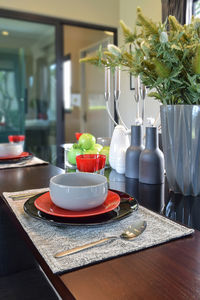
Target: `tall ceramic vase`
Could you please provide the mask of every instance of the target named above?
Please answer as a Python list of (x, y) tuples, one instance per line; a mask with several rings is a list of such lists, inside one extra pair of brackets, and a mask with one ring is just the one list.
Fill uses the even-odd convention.
[(141, 152), (139, 160), (139, 182), (147, 184), (160, 184), (164, 182), (164, 157), (162, 151), (159, 149), (158, 144), (158, 134), (157, 127), (146, 127), (146, 138), (145, 149)]
[(140, 126), (131, 125), (131, 144), (128, 148), (126, 152), (125, 165), (125, 176), (129, 178), (139, 179), (139, 159), (141, 152), (144, 148), (144, 147), (142, 144), (142, 127)]
[(200, 106), (196, 105), (162, 105), (161, 108), (162, 143), (165, 160), (166, 173), (170, 189), (176, 193), (180, 193), (184, 195), (191, 195), (195, 196), (200, 195)]

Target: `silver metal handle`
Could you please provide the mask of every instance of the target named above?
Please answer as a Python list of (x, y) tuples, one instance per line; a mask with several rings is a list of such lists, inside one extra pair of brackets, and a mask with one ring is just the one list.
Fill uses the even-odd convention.
[(112, 236), (114, 237), (109, 237), (93, 242), (77, 247), (64, 251), (56, 253), (54, 256), (56, 258), (58, 258), (68, 255), (82, 251), (82, 250), (90, 248), (95, 246), (106, 242), (112, 239), (116, 239), (117, 237)]

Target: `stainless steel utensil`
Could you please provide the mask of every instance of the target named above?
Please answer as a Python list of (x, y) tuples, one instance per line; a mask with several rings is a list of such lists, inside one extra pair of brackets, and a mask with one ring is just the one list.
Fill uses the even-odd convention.
[(31, 193), (27, 194), (19, 194), (11, 196), (9, 197), (12, 198), (14, 200), (24, 200), (25, 198), (29, 198), (34, 196), (38, 194), (39, 193)]
[(119, 236), (112, 236), (96, 241), (80, 246), (67, 250), (60, 252), (56, 253), (54, 256), (55, 258), (59, 258), (64, 256), (79, 252), (92, 247), (99, 245), (108, 241), (113, 240), (120, 238), (127, 240), (130, 240), (135, 238), (142, 233), (145, 229), (147, 225), (146, 221), (140, 221), (137, 221), (130, 226)]
[(9, 197), (13, 200), (26, 200), (24, 199), (29, 198), (36, 195), (37, 194), (29, 194), (25, 195), (15, 196), (11, 196)]
[(29, 158), (31, 159), (23, 160), (25, 161), (14, 163), (17, 165), (24, 165), (28, 163), (26, 162), (30, 162), (33, 158)]
[(145, 116), (145, 102), (146, 92), (146, 88), (144, 84), (142, 82), (141, 85), (141, 92), (142, 106), (142, 123), (144, 126)]
[(140, 106), (139, 108), (140, 104), (139, 105), (140, 101), (140, 77), (139, 76), (135, 77), (134, 78), (134, 87), (135, 85), (134, 96), (137, 107), (136, 110), (136, 119), (137, 121), (140, 117)]

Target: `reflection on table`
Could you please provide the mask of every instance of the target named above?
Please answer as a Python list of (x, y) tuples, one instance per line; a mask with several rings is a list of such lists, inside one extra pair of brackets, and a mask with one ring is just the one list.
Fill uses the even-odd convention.
[(200, 230), (200, 197), (184, 196), (179, 194), (175, 194), (169, 191), (167, 181), (167, 179), (164, 184), (156, 185), (152, 185), (140, 183), (137, 179), (126, 178), (125, 175), (119, 174), (115, 171), (111, 169), (108, 169), (105, 174), (109, 180), (109, 184), (110, 188), (120, 190), (128, 193), (132, 196), (136, 198), (140, 204), (152, 210), (162, 214), (168, 217), (173, 220), (180, 222), (190, 227)]
[(165, 207), (165, 211), (164, 212), (166, 216), (174, 220), (177, 220), (190, 227), (200, 230), (200, 217), (199, 219), (200, 212), (200, 197), (185, 196), (177, 194), (175, 194), (171, 192), (170, 194), (169, 201), (166, 205)]

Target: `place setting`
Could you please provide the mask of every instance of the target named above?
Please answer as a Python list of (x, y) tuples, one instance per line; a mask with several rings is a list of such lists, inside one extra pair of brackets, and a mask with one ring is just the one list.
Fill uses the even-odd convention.
[(80, 172), (65, 173), (54, 176), (50, 180), (49, 187), (45, 188), (8, 193), (3, 193), (4, 198), (6, 199), (22, 226), (28, 235), (48, 264), (53, 273), (60, 273), (69, 271), (105, 260), (154, 246), (192, 233), (194, 229), (189, 229), (147, 209), (138, 205), (138, 201), (126, 193), (115, 190), (110, 190), (108, 184), (106, 177), (98, 173)]
[[(49, 191), (44, 193), (35, 195), (27, 200), (24, 204), (24, 211), (29, 215), (34, 218), (38, 219), (49, 224), (58, 226), (79, 225), (79, 226), (84, 225), (92, 226), (104, 224), (119, 220), (126, 217), (134, 211), (138, 209), (138, 204), (137, 200), (126, 193), (115, 190), (108, 190), (107, 195), (103, 203), (93, 208), (77, 210), (72, 210), (64, 208), (58, 206), (53, 202)], [(75, 173), (76, 174), (68, 174), (72, 177), (82, 176)], [(74, 198), (71, 198), (70, 201), (72, 202)], [(60, 175), (61, 177), (66, 175)], [(81, 197), (79, 201), (82, 201)]]
[(50, 190), (43, 194), (35, 195), (27, 200), (24, 205), (24, 211), (32, 217), (43, 221), (47, 223), (59, 226), (76, 225), (99, 225), (119, 220), (126, 217), (134, 211), (138, 209), (138, 201), (126, 193), (115, 190), (108, 189), (107, 177), (103, 176), (106, 159), (105, 155), (95, 154), (85, 154), (76, 157), (77, 165), (77, 172), (64, 174), (51, 178), (50, 183)]
[(48, 162), (42, 160), (34, 156), (34, 154), (24, 150), (25, 135), (9, 135), (8, 138), (9, 143), (0, 143), (0, 169), (14, 168), (19, 167), (24, 167), (28, 166), (44, 164), (48, 164)]

